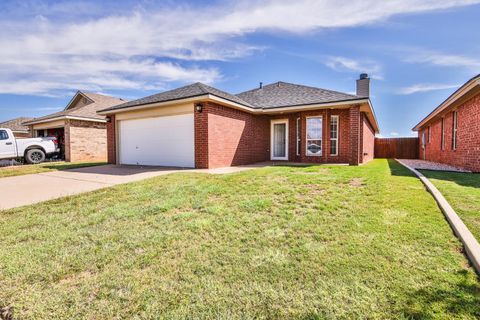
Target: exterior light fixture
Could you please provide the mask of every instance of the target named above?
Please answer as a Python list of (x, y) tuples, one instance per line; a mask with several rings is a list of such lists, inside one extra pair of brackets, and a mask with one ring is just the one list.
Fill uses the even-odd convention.
[(201, 104), (196, 104), (195, 106), (195, 110), (200, 113), (203, 111), (203, 105)]
[(105, 118), (107, 123), (110, 123), (112, 120), (110, 116), (106, 116), (106, 118)]

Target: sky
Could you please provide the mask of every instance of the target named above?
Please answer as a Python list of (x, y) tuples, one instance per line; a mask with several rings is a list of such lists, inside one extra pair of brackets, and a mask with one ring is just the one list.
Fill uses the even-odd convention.
[(41, 116), (62, 110), (78, 89), (111, 95), (131, 100), (199, 81), (231, 93), (237, 93), (277, 81), (290, 82), (350, 93), (355, 93), (355, 81), (364, 71), (371, 76), (371, 98), (383, 137), (412, 136), (411, 128), (470, 78), (480, 73), (480, 0), (379, 0), (213, 1), (131, 0), (81, 1), (1, 0), (0, 8), (0, 121), (22, 116)]

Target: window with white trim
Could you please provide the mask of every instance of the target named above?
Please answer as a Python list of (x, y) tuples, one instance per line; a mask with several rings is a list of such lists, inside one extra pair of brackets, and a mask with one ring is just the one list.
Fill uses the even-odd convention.
[(431, 126), (428, 126), (428, 130), (427, 141), (429, 144), (431, 140)]
[(452, 145), (452, 149), (455, 150), (456, 150), (457, 146), (457, 136), (458, 124), (457, 115), (457, 111), (454, 111), (453, 114), (453, 120)]
[(320, 116), (318, 117), (308, 117), (306, 120), (306, 156), (322, 156), (323, 121), (322, 117)]
[(330, 155), (334, 156), (338, 155), (338, 138), (339, 120), (339, 116), (337, 115), (332, 115), (330, 118)]
[(445, 146), (445, 120), (443, 117), (441, 120), (441, 150), (444, 150)]
[(296, 121), (296, 155), (298, 156), (300, 155), (301, 145), (301, 133), (300, 122), (301, 124), (300, 118), (297, 118)]

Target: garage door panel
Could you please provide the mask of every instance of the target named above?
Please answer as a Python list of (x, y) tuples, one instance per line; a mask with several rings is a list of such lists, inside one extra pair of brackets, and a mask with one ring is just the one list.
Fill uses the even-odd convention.
[(123, 120), (119, 122), (119, 143), (120, 163), (125, 164), (152, 165), (165, 166), (194, 167), (194, 119), (193, 114), (180, 115), (152, 118), (129, 120)]

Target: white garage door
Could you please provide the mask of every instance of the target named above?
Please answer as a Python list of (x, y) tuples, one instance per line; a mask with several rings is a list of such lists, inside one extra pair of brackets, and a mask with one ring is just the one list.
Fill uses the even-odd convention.
[(119, 139), (118, 143), (119, 147), (119, 156), (121, 164), (147, 165), (185, 167), (194, 167), (194, 118), (193, 114), (180, 115), (119, 121)]

